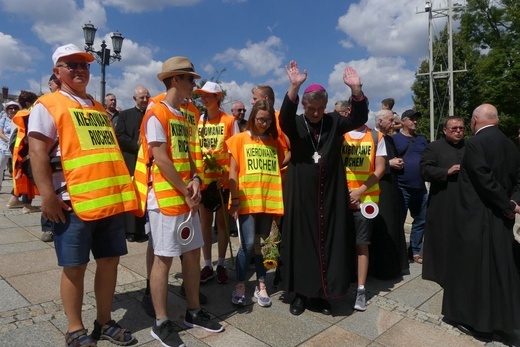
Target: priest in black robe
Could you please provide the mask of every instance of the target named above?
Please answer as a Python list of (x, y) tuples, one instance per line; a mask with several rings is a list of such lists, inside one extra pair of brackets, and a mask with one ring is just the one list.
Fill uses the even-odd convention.
[(464, 153), (464, 122), (462, 118), (456, 117), (448, 117), (443, 128), (444, 137), (427, 145), (420, 162), (420, 172), (424, 180), (430, 182), (430, 188), (427, 208), (423, 252), (423, 265), (422, 278), (436, 282), (443, 287), (446, 269), (450, 264), (451, 255), (448, 251), (448, 236), (453, 230), (453, 220), (447, 218), (460, 202), (457, 181), (461, 163)]
[(409, 265), (406, 241), (404, 229), (404, 224), (399, 203), (401, 193), (398, 186), (397, 175), (403, 168), (403, 159), (398, 157), (396, 146), (390, 133), (394, 126), (394, 113), (390, 110), (381, 110), (376, 113), (376, 128), (384, 135), (384, 139), (387, 150), (386, 162), (384, 175), (379, 182), (380, 191), (379, 204), (379, 213), (374, 219), (374, 227), (372, 235), (370, 248), (369, 275), (382, 280), (396, 279), (401, 277), (403, 273), (409, 269)]
[(325, 113), (328, 97), (324, 88), (316, 84), (312, 84), (305, 90), (302, 100), (304, 115), (296, 115), (298, 104), (298, 92), (307, 77), (307, 72), (300, 72), (296, 63), (292, 60), (286, 70), (291, 84), (280, 111), (280, 126), (291, 142), (291, 158), (288, 167), (284, 190), (284, 207), (285, 211), (280, 251), (282, 260), (282, 286), (285, 291), (297, 293), (291, 305), (291, 313), (297, 315), (304, 311), (307, 303), (307, 298), (312, 298), (324, 314), (330, 314), (330, 307), (326, 299), (336, 298), (346, 294), (350, 284), (355, 278), (355, 244), (354, 231), (347, 223), (348, 205), (349, 199), (346, 185), (345, 172), (340, 153), (343, 140), (343, 134), (364, 124), (368, 115), (367, 101), (361, 89), (360, 77), (351, 67), (346, 68), (343, 75), (343, 81), (352, 91), (352, 110), (349, 117), (343, 117), (337, 113)]
[(460, 200), (454, 216), (450, 214), (444, 218), (453, 222), (456, 227), (450, 235), (448, 242), (450, 249), (450, 264), (446, 272), (442, 310), (446, 320), (455, 325), (462, 331), (482, 339), (492, 339), (494, 332), (511, 337), (515, 329), (520, 329), (520, 281), (513, 257), (513, 226), (515, 213), (520, 212), (517, 204), (520, 200), (520, 154), (515, 144), (498, 129), (498, 113), (495, 107), (485, 103), (474, 110), (470, 126), (476, 136), (466, 141), (465, 150), (458, 181)]

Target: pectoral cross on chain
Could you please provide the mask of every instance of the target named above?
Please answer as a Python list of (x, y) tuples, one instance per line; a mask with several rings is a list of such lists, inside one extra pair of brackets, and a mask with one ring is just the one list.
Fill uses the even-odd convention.
[(319, 159), (321, 159), (321, 154), (320, 156), (316, 150), (312, 156), (313, 160), (314, 159), (315, 164), (318, 164), (319, 163)]

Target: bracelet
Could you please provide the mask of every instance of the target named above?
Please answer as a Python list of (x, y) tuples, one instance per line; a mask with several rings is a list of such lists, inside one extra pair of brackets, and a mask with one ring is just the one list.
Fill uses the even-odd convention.
[(237, 197), (233, 198), (230, 199), (232, 200), (239, 200), (239, 198)]
[(230, 204), (230, 207), (238, 207), (241, 205), (239, 204)]

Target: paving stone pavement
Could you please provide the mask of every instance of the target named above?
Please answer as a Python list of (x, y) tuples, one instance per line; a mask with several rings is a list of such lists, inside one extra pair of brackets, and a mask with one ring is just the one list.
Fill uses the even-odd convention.
[[(181, 337), (188, 346), (432, 346), (482, 346), (486, 344), (463, 334), (443, 321), (441, 313), (442, 290), (436, 283), (421, 280), (421, 266), (415, 263), (410, 265), (410, 273), (395, 281), (381, 281), (370, 278), (367, 284), (368, 308), (366, 312), (356, 312), (352, 308), (356, 288), (353, 286), (345, 298), (332, 301), (332, 316), (306, 310), (301, 316), (292, 316), (289, 311), (290, 296), (272, 287), (273, 272), (269, 271), (267, 281), (273, 302), (271, 308), (262, 308), (252, 301), (255, 282), (253, 273), (246, 286), (248, 303), (243, 309), (233, 306), (230, 299), (236, 277), (231, 259), (226, 260), (230, 282), (224, 286), (211, 281), (201, 286), (201, 291), (209, 297), (209, 303), (204, 307), (225, 326), (225, 332), (218, 334), (209, 333), (199, 329), (187, 329), (182, 325), (185, 309), (185, 301), (180, 295), (181, 274), (180, 261), (175, 259), (169, 277), (169, 315), (178, 326)], [(59, 292), (61, 269), (57, 266), (53, 244), (41, 242), (40, 213), (23, 214), (21, 209), (7, 209), (6, 205), (12, 185), (11, 179), (5, 179), (0, 196), (0, 347), (63, 346), (67, 322), (61, 303)], [(135, 346), (161, 346), (149, 335), (153, 320), (146, 315), (140, 304), (146, 281), (145, 257), (146, 243), (128, 243), (129, 254), (121, 258), (112, 315), (115, 320), (133, 332), (138, 341)], [(87, 268), (83, 308), (83, 318), (86, 326), (91, 332), (95, 316), (95, 299), (93, 293), (95, 263), (91, 262)], [(238, 249), (238, 238), (231, 238), (235, 256)], [(111, 346), (111, 342), (99, 341), (98, 346)], [(494, 341), (486, 346), (504, 346)], [(41, 202), (37, 197), (32, 205), (38, 206)], [(212, 252), (216, 260), (216, 242)]]

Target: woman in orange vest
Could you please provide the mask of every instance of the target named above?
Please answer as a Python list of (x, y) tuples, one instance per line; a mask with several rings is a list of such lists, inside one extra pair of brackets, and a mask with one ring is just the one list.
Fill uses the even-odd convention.
[(266, 272), (260, 248), (260, 238), (269, 235), (273, 218), (283, 214), (283, 206), (282, 183), (280, 169), (284, 156), (284, 152), (279, 140), (275, 122), (275, 112), (273, 106), (266, 100), (259, 100), (254, 105), (248, 120), (246, 131), (233, 136), (226, 142), (231, 154), (229, 178), (230, 182), (231, 202), (229, 213), (239, 221), (239, 231), (241, 247), (238, 252), (236, 266), (238, 283), (232, 295), (232, 303), (238, 305), (245, 305), (245, 283), (250, 256), (255, 252), (255, 266), (258, 283), (255, 289), (254, 295), (259, 305), (265, 307), (269, 307), (271, 302), (264, 283)]
[(202, 232), (204, 240), (203, 253), (205, 265), (201, 271), (200, 281), (204, 283), (216, 277), (212, 264), (212, 229), (213, 213), (216, 212), (216, 217), (218, 233), (218, 260), (216, 270), (217, 283), (224, 284), (228, 282), (228, 277), (224, 262), (229, 238), (224, 219), (228, 218), (227, 209), (227, 203), (229, 199), (229, 185), (228, 181), (229, 167), (229, 153), (225, 141), (240, 131), (234, 117), (223, 112), (220, 108), (223, 95), (222, 89), (216, 82), (207, 81), (201, 89), (197, 89), (193, 92), (201, 96), (201, 101), (206, 111), (199, 121), (198, 130), (203, 163), (203, 176), (202, 196), (200, 214)]

